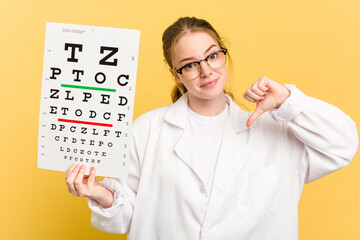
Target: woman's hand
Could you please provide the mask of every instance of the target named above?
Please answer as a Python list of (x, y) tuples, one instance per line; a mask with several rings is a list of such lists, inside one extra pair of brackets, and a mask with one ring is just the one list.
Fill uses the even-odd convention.
[(97, 201), (102, 207), (106, 208), (112, 206), (114, 198), (112, 193), (101, 185), (95, 176), (95, 167), (91, 167), (90, 171), (90, 175), (85, 175), (85, 171), (86, 167), (85, 165), (81, 165), (74, 163), (68, 168), (65, 179), (69, 192), (73, 194), (73, 196), (78, 197), (88, 197), (93, 199)]
[(256, 109), (254, 111), (247, 121), (247, 127), (250, 127), (257, 117), (258, 117), (265, 112), (274, 108), (279, 108), (284, 101), (290, 96), (290, 91), (285, 87), (264, 76), (258, 80), (254, 83), (252, 85), (243, 95), (245, 99), (251, 102), (257, 103)]

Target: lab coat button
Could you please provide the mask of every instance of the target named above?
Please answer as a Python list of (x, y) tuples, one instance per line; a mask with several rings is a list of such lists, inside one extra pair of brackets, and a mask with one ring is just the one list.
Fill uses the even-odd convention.
[(205, 194), (206, 194), (206, 187), (204, 185), (200, 185), (199, 189), (200, 191), (200, 193)]

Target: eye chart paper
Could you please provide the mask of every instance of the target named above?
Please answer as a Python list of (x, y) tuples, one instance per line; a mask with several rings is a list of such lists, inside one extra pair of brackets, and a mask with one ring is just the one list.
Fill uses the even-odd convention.
[(131, 132), (133, 112), (140, 34), (138, 30), (98, 27), (56, 23), (47, 23), (46, 30), (39, 126), (38, 151), (38, 167), (52, 170), (65, 171), (74, 162), (87, 165), (85, 174), (89, 174), (90, 166), (96, 166), (96, 176), (119, 177), (125, 177), (127, 173), (127, 165), (129, 157)]

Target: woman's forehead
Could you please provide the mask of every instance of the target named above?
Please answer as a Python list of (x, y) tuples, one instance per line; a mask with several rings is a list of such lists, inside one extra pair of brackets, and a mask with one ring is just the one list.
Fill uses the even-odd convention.
[(193, 59), (203, 58), (206, 53), (206, 52), (210, 47), (215, 45), (219, 47), (219, 45), (215, 39), (209, 34), (205, 32), (189, 32), (180, 37), (174, 46), (174, 60), (175, 64), (180, 62), (182, 59), (187, 58), (195, 58)]

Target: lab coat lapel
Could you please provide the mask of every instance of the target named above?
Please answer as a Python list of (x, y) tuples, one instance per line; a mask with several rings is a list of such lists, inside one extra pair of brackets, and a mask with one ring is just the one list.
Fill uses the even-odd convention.
[(192, 151), (191, 138), (191, 134), (188, 128), (186, 94), (179, 99), (172, 105), (170, 107), (167, 113), (166, 112), (165, 120), (176, 128), (178, 128), (178, 130), (183, 132), (177, 143), (175, 147), (175, 151), (179, 158), (183, 161), (193, 170)]
[(193, 167), (192, 151), (191, 138), (190, 132), (186, 130), (184, 130), (182, 137), (181, 137), (176, 146), (175, 149), (176, 154), (194, 171), (195, 171)]

